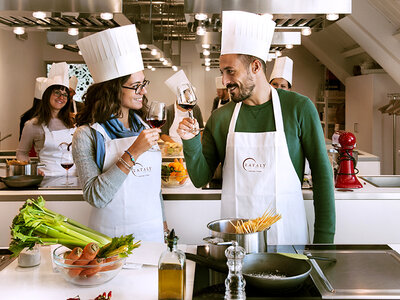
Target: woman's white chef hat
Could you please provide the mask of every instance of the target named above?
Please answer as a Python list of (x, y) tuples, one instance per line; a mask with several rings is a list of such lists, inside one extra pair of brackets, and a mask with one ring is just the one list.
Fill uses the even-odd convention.
[(93, 78), (96, 83), (102, 82), (117, 78), (144, 70), (143, 63), (136, 30), (136, 26), (133, 24), (105, 30), (91, 35), (81, 39), (77, 40), (77, 44)]
[(72, 76), (69, 80), (69, 88), (74, 90), (75, 92), (76, 90), (76, 88), (78, 84), (78, 78), (76, 76)]
[(275, 22), (272, 20), (270, 15), (257, 15), (257, 14), (240, 11), (222, 11), (222, 30), (221, 55), (228, 54), (245, 54), (254, 56), (266, 61), (269, 51), (275, 27)]
[(41, 100), (46, 89), (53, 85), (60, 85), (64, 86), (68, 89), (69, 85), (68, 66), (66, 62), (62, 62), (60, 63), (53, 63), (49, 71), (49, 74), (47, 79), (43, 82), (42, 91), (40, 98)]
[(218, 76), (220, 77), (216, 77), (215, 80), (216, 89), (226, 89), (226, 86), (223, 85), (222, 80), (222, 76)]
[(278, 57), (275, 61), (274, 67), (272, 72), (270, 78), (269, 82), (276, 78), (282, 78), (288, 81), (291, 86), (292, 84), (293, 62), (290, 58), (285, 56), (286, 57)]
[(176, 95), (178, 86), (182, 85), (183, 84), (187, 84), (191, 85), (191, 84), (183, 70), (180, 70), (166, 80), (165, 83), (172, 92)]
[(41, 100), (43, 93), (43, 89), (45, 86), (45, 82), (46, 84), (47, 78), (45, 77), (38, 77), (37, 79), (36, 77), (35, 85), (34, 98)]

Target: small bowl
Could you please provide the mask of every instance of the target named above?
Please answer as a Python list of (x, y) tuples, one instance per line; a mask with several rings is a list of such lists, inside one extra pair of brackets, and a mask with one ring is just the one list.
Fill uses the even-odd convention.
[[(63, 277), (66, 281), (76, 285), (83, 286), (94, 286), (102, 284), (109, 281), (115, 277), (120, 271), (125, 263), (126, 258), (120, 258), (119, 256), (111, 257), (109, 262), (105, 262), (101, 264), (100, 271), (98, 265), (79, 265), (69, 264), (65, 262), (64, 256), (66, 252), (71, 250), (69, 248), (62, 246), (56, 248), (53, 252), (52, 259), (55, 265), (57, 270)], [(86, 264), (90, 262), (86, 260), (79, 260), (81, 261), (85, 261)], [(84, 273), (89, 274), (90, 275), (84, 275)]]
[(162, 149), (162, 152), (164, 156), (172, 156), (170, 157), (179, 156), (183, 156), (183, 148), (181, 144), (175, 143), (171, 143), (165, 142)]
[(187, 183), (189, 175), (188, 177), (187, 173), (186, 175), (174, 176), (161, 176), (161, 182), (163, 187), (181, 187), (185, 185)]

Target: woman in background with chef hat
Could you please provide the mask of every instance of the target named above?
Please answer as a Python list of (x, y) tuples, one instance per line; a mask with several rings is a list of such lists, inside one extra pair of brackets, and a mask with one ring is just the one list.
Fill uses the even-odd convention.
[(286, 56), (284, 57), (280, 57), (276, 58), (273, 70), (270, 77), (270, 83), (274, 88), (278, 88), (286, 90), (290, 90), (292, 85), (293, 60)]
[(161, 152), (156, 150), (160, 129), (155, 128), (151, 129), (143, 120), (147, 111), (147, 104), (144, 100), (148, 83), (144, 76), (144, 69), (135, 25), (128, 25), (99, 32), (76, 41), (95, 83), (88, 88), (83, 109), (76, 116), (78, 127), (73, 140), (73, 154), (83, 190), (84, 199), (93, 206), (89, 220), (89, 226), (103, 233), (113, 237), (132, 233), (135, 238), (144, 241), (163, 242), (163, 215), (161, 189)]
[[(20, 142), (16, 151), (16, 156), (19, 161), (29, 161), (29, 152), (33, 145), (35, 150), (39, 157), (40, 163), (45, 165), (40, 168), (40, 172), (47, 176), (64, 176), (66, 171), (61, 166), (61, 157), (62, 153), (59, 147), (60, 143), (71, 143), (73, 134), (75, 129), (70, 113), (71, 107), (71, 100), (69, 96), (68, 84), (68, 65), (63, 61), (62, 63), (53, 64), (49, 72), (49, 77), (40, 80), (41, 89), (40, 98), (42, 99), (38, 108), (33, 118), (26, 122), (21, 137)], [(75, 169), (73, 166), (69, 171), (71, 175), (75, 175)]]

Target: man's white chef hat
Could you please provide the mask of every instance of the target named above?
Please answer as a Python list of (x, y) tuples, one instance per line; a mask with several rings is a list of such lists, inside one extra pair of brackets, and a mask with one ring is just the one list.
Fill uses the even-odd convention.
[(35, 85), (34, 98), (41, 100), (45, 85), (47, 78), (45, 77), (38, 77), (37, 79), (36, 77)]
[(177, 93), (178, 86), (182, 85), (183, 84), (187, 84), (191, 85), (191, 84), (183, 70), (180, 70), (166, 80), (165, 83), (172, 92), (176, 95)]
[(273, 79), (278, 78), (282, 78), (288, 81), (291, 86), (292, 84), (293, 60), (286, 56), (284, 57), (278, 57), (275, 61), (274, 67), (270, 77), (270, 83)]
[(226, 86), (223, 85), (222, 80), (222, 76), (217, 77), (215, 79), (216, 89), (226, 89)]
[(222, 11), (222, 30), (221, 55), (228, 54), (245, 54), (254, 56), (266, 61), (269, 51), (275, 27), (275, 22), (272, 20), (270, 15), (261, 15), (240, 11)]
[(72, 76), (69, 80), (69, 88), (74, 90), (75, 92), (76, 90), (76, 88), (78, 84), (78, 78), (76, 76)]
[(102, 82), (117, 78), (144, 70), (144, 68), (135, 25), (131, 25), (123, 26), (105, 30), (91, 35), (81, 39), (77, 40), (79, 48), (93, 78), (96, 83)]
[(62, 62), (60, 63), (53, 63), (49, 71), (49, 74), (47, 79), (43, 82), (42, 91), (40, 99), (42, 99), (43, 95), (47, 88), (48, 88), (53, 85), (60, 85), (64, 86), (68, 89), (69, 85), (68, 66), (66, 62)]

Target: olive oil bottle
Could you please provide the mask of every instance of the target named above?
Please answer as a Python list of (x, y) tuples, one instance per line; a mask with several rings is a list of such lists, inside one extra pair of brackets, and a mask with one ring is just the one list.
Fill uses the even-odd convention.
[(173, 228), (167, 237), (167, 250), (161, 254), (158, 265), (158, 300), (183, 300), (185, 296), (186, 266), (186, 259), (185, 255), (181, 250), (177, 249), (177, 242), (178, 238), (175, 233)]

